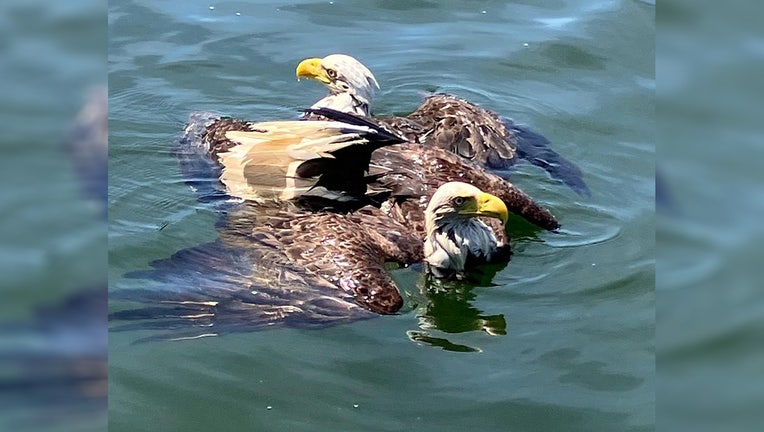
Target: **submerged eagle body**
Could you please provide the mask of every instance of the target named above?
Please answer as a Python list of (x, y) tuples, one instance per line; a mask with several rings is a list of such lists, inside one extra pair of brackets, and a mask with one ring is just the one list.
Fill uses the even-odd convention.
[[(133, 322), (116, 326), (112, 330), (149, 329), (173, 330), (173, 336), (182, 338), (216, 335), (223, 332), (244, 331), (273, 326), (312, 327), (334, 324), (397, 312), (403, 305), (402, 295), (386, 268), (386, 263), (411, 264), (427, 260), (436, 271), (447, 272), (456, 266), (430, 257), (453, 256), (462, 263), (470, 257), (488, 261), (508, 246), (490, 233), (491, 229), (477, 217), (495, 218), (502, 223), (507, 219), (508, 209), (499, 198), (462, 183), (448, 183), (438, 189), (437, 208), (427, 213), (433, 241), (425, 239), (378, 208), (365, 206), (351, 213), (304, 210), (293, 205), (277, 206), (245, 202), (229, 209), (218, 227), (219, 239), (214, 242), (178, 252), (170, 258), (152, 262), (152, 270), (133, 273), (130, 277), (153, 280), (160, 283), (159, 289), (116, 291), (112, 299), (139, 302), (145, 306), (113, 312), (109, 319)], [(481, 230), (484, 235), (473, 238), (472, 231)], [(471, 239), (467, 248), (463, 249), (464, 239)]]
[[(499, 116), (466, 100), (448, 94), (436, 94), (428, 97), (414, 112), (404, 117), (383, 117), (376, 119), (389, 130), (405, 137), (410, 142), (440, 147), (493, 169), (504, 170), (512, 166), (521, 158), (547, 170), (552, 177), (562, 181), (578, 193), (585, 196), (590, 194), (581, 171), (577, 166), (554, 151), (546, 138), (505, 118)], [(334, 54), (321, 58), (304, 59), (298, 66), (296, 71), (298, 78), (309, 78), (320, 82), (329, 88), (329, 94), (314, 104), (313, 108), (329, 107), (334, 109), (368, 116), (375, 90), (378, 86), (377, 81), (368, 68), (352, 57), (341, 54)]]
[[(463, 275), (471, 261), (488, 262), (509, 248), (505, 225), (511, 212), (545, 229), (554, 230), (560, 227), (553, 215), (508, 181), (486, 170), (479, 162), (437, 146), (407, 140), (404, 131), (393, 130), (383, 122), (326, 107), (315, 107), (306, 114), (323, 121), (252, 122), (227, 118), (200, 119), (190, 122), (178, 151), (184, 173), (196, 186), (202, 184), (244, 201), (226, 206), (218, 226), (219, 240), (152, 263), (154, 269), (131, 276), (158, 280), (164, 289), (117, 292), (115, 297), (153, 306), (114, 312), (112, 318), (132, 320), (161, 315), (167, 323), (152, 321), (159, 327), (191, 321), (214, 333), (210, 326), (253, 327), (277, 325), (308, 326), (339, 322), (398, 311), (404, 303), (401, 294), (385, 267), (386, 263), (411, 264), (425, 261), (437, 276)], [(366, 80), (370, 88), (376, 81)]]
[[(325, 168), (321, 160), (346, 163), (367, 162), (369, 172), (347, 168), (359, 183), (368, 185), (365, 194), (353, 189), (317, 193), (326, 205), (316, 208), (313, 200), (301, 195), (284, 201), (282, 183), (274, 183), (264, 188), (272, 194), (266, 200), (258, 187), (258, 177), (251, 181), (252, 192), (259, 198), (227, 206), (218, 225), (219, 240), (179, 252), (169, 258), (153, 262), (151, 270), (135, 273), (130, 276), (160, 282), (160, 289), (117, 291), (113, 298), (140, 302), (144, 307), (113, 312), (112, 319), (136, 321), (117, 328), (186, 328), (188, 337), (272, 326), (312, 327), (398, 312), (404, 303), (400, 291), (386, 269), (386, 263), (411, 264), (425, 261), (436, 275), (462, 274), (471, 262), (491, 261), (509, 248), (504, 226), (510, 211), (548, 230), (560, 227), (551, 213), (507, 181), (454, 154), (437, 147), (402, 142), (367, 119), (324, 109), (311, 111), (344, 124), (326, 135), (331, 152), (320, 151), (307, 157), (299, 153), (282, 161), (285, 166), (297, 162)], [(253, 123), (229, 119), (217, 119), (189, 126), (178, 153), (185, 176), (198, 184), (206, 178), (228, 193), (247, 189), (227, 181), (234, 179), (248, 183), (248, 166), (262, 166), (263, 160), (257, 152), (235, 161), (233, 166), (218, 166), (241, 146), (254, 145), (247, 134), (240, 144), (241, 133), (280, 136), (282, 125), (294, 135), (281, 143), (286, 149), (298, 144), (328, 122), (301, 121), (302, 130), (292, 122)], [(317, 185), (323, 179), (321, 169), (308, 171)], [(227, 178), (221, 174), (232, 168), (246, 174)], [(316, 191), (299, 189), (309, 197)], [(337, 194), (350, 200), (336, 201)], [(272, 151), (261, 156), (271, 158)]]
[[(294, 252), (289, 259), (324, 276), (344, 290), (351, 286), (358, 290), (356, 301), (371, 310), (389, 312), (395, 308), (372, 306), (365, 290), (372, 286), (385, 288), (379, 291), (398, 293), (390, 279), (380, 278), (368, 283), (347, 285), (342, 282), (350, 272), (367, 273), (372, 264), (380, 268), (387, 261), (409, 264), (442, 255), (424, 252), (441, 249), (443, 238), (434, 234), (434, 218), (440, 221), (447, 208), (459, 216), (443, 219), (458, 223), (449, 225), (448, 242), (458, 244), (446, 246), (448, 260), (432, 258), (429, 264), (445, 273), (464, 273), (467, 257), (490, 260), (494, 252), (507, 246), (508, 242), (504, 226), (510, 211), (545, 229), (554, 230), (560, 225), (549, 212), (512, 184), (474, 163), (441, 148), (405, 142), (371, 120), (325, 108), (309, 110), (330, 121), (252, 123), (226, 118), (209, 121), (198, 137), (198, 145), (223, 166), (220, 180), (227, 193), (250, 203), (246, 212), (230, 212), (225, 227), (230, 230), (232, 220), (236, 220), (235, 236), (229, 236), (225, 230), (221, 236), (235, 238), (242, 230), (264, 225), (273, 234), (287, 228), (286, 221), (300, 224), (300, 230), (309, 227), (313, 240), (293, 244), (290, 233), (275, 239), (260, 233), (258, 239), (267, 237), (271, 246)], [(314, 186), (303, 186), (301, 196), (290, 194), (288, 200), (276, 199), (283, 196), (283, 189), (267, 203), (252, 198), (263, 196), (262, 167), (274, 152), (258, 152), (259, 143), (269, 137), (282, 137), (281, 128), (288, 128), (291, 137), (277, 142), (281, 149), (300, 148), (305, 140), (314, 140), (314, 130), (327, 130), (325, 124), (337, 125), (324, 137), (321, 146), (312, 148), (308, 162), (319, 169), (304, 171), (314, 177), (299, 177), (301, 169), (293, 170), (297, 178), (285, 179), (290, 182), (313, 182)], [(347, 257), (329, 260), (319, 268), (313, 258), (299, 262), (301, 256), (310, 256), (315, 242), (327, 238), (337, 257), (352, 251)], [(306, 163), (306, 157), (293, 162), (295, 153), (284, 149), (281, 166)], [(319, 192), (320, 206), (316, 207), (312, 195), (321, 183), (330, 190)], [(341, 182), (329, 182), (325, 178), (332, 178), (338, 168), (345, 176)], [(276, 220), (258, 214), (271, 215), (267, 209), (274, 206), (280, 213)], [(284, 185), (284, 175), (272, 177), (272, 182)], [(444, 205), (436, 210), (427, 206), (437, 201)], [(487, 216), (493, 220), (476, 221), (474, 216)], [(335, 200), (338, 190), (346, 200)], [(248, 155), (244, 157), (230, 157), (233, 153)], [(441, 246), (426, 249), (439, 241)], [(373, 251), (372, 255), (357, 250)], [(344, 222), (331, 223), (323, 219)]]

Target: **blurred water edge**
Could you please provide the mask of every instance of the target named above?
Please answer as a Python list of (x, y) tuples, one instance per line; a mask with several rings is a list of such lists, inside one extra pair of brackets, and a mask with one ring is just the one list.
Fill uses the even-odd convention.
[(658, 251), (657, 293), (658, 400), (657, 423), (661, 430), (680, 431), (731, 430), (759, 430), (764, 421), (761, 409), (764, 404), (764, 349), (764, 297), (762, 283), (764, 230), (760, 220), (764, 205), (761, 163), (764, 153), (761, 115), (764, 92), (764, 33), (760, 19), (764, 10), (761, 3), (742, 1), (725, 2), (673, 0), (660, 2), (657, 10), (658, 36), (657, 49), (659, 164), (665, 205), (660, 206), (657, 229)]
[[(106, 426), (106, 243), (105, 196), (93, 192), (106, 189), (105, 92), (91, 89), (106, 86), (106, 4), (105, 0), (45, 1), (13, 0), (0, 3), (0, 77), (0, 120), (3, 128), (0, 173), (4, 182), (0, 204), (2, 223), (0, 239), (0, 289), (4, 300), (0, 304), (0, 430), (104, 430)], [(80, 111), (90, 97), (89, 109)]]

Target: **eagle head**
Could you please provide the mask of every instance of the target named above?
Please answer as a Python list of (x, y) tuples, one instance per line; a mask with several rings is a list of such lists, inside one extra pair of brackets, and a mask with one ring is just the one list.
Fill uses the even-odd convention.
[(342, 54), (333, 54), (322, 58), (311, 58), (301, 61), (297, 67), (296, 72), (297, 78), (309, 78), (320, 82), (329, 88), (329, 95), (315, 104), (311, 108), (329, 108), (359, 115), (369, 115), (369, 108), (375, 93), (379, 86), (373, 74), (361, 63), (353, 57)]
[(452, 272), (458, 275), (462, 274), (468, 257), (472, 256), (489, 261), (498, 248), (498, 241), (491, 228), (477, 217), (482, 216), (499, 219), (506, 225), (508, 218), (508, 210), (504, 202), (496, 196), (483, 192), (472, 185), (460, 182), (450, 182), (440, 186), (432, 197), (425, 211), (426, 236), (425, 241), (425, 260), (437, 273)]

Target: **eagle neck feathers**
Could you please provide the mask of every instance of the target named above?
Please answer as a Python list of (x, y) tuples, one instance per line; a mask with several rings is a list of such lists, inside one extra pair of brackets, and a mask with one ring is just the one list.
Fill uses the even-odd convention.
[(441, 270), (451, 270), (459, 275), (464, 272), (467, 261), (470, 256), (488, 261), (496, 251), (498, 242), (493, 232), (483, 221), (473, 218), (458, 218), (436, 221), (432, 227), (428, 227), (425, 243), (425, 259), (433, 268)]

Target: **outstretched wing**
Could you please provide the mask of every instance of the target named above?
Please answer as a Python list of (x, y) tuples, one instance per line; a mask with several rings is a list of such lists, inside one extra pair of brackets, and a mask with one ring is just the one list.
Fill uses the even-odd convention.
[(219, 227), (220, 239), (215, 242), (178, 252), (170, 258), (152, 263), (153, 270), (131, 273), (130, 277), (154, 280), (160, 284), (154, 289), (116, 291), (112, 298), (139, 302), (141, 307), (112, 312), (111, 320), (132, 321), (115, 325), (117, 329), (147, 328), (182, 329), (184, 338), (276, 326), (313, 327), (367, 318), (377, 314), (393, 314), (401, 308), (403, 301), (397, 287), (385, 268), (385, 263), (390, 261), (406, 264), (422, 261), (422, 241), (376, 208), (364, 208), (352, 214), (294, 212), (243, 205), (231, 211)]
[(228, 245), (221, 240), (177, 252), (169, 258), (151, 263), (152, 269), (128, 274), (127, 277), (152, 281), (150, 289), (121, 289), (110, 292), (110, 299), (118, 310), (110, 312), (111, 331), (142, 329), (163, 330), (162, 334), (154, 338), (169, 339), (196, 338), (240, 331), (250, 331), (283, 326), (305, 328), (329, 325), (372, 317), (373, 314), (357, 305), (352, 297), (341, 292), (332, 284), (317, 275), (311, 274), (282, 258), (284, 254), (254, 245), (244, 248)]
[(564, 182), (580, 195), (588, 195), (589, 191), (579, 168), (552, 149), (548, 140), (542, 136), (518, 125), (470, 102), (451, 95), (437, 94), (429, 97), (412, 113), (406, 117), (395, 117), (381, 118), (380, 122), (414, 142), (443, 148), (468, 160), (477, 162), (492, 169), (503, 170), (512, 166), (520, 159), (527, 160), (533, 164), (543, 168), (554, 178)]
[(422, 124), (427, 132), (420, 139), (421, 143), (432, 145), (448, 150), (464, 158), (477, 161), (495, 169), (505, 169), (514, 164), (517, 158), (516, 143), (513, 136), (496, 115), (465, 100), (449, 95), (439, 94), (428, 97), (408, 118)]
[(226, 118), (214, 120), (208, 124), (200, 135), (200, 139), (209, 155), (223, 167), (220, 180), (230, 195), (254, 201), (287, 200), (309, 195), (340, 201), (348, 201), (364, 197), (367, 191), (366, 185), (369, 181), (369, 161), (371, 153), (379, 147), (404, 142), (405, 139), (359, 117), (353, 117), (328, 109), (310, 110), (333, 121), (316, 122), (300, 121), (281, 121), (256, 123)]
[(379, 165), (390, 170), (389, 174), (383, 176), (378, 180), (383, 186), (394, 189), (389, 204), (382, 207), (394, 218), (409, 226), (420, 234), (424, 233), (424, 211), (430, 198), (438, 187), (446, 182), (457, 181), (469, 183), (502, 199), (510, 211), (520, 216), (533, 224), (548, 230), (556, 230), (561, 226), (551, 212), (536, 202), (521, 190), (503, 178), (484, 169), (478, 164), (466, 160), (442, 148), (416, 144), (406, 144), (381, 149), (373, 155), (372, 164)]
[[(341, 122), (286, 121), (259, 123), (253, 126), (258, 130), (249, 132), (239, 131), (228, 131), (225, 137), (239, 144), (218, 154), (223, 170), (221, 181), (232, 195), (251, 200), (273, 199), (288, 200), (310, 193), (325, 194), (345, 194), (361, 198), (366, 192), (366, 177), (371, 152), (383, 145), (397, 142), (381, 136), (376, 130), (366, 126), (356, 126)], [(323, 187), (325, 191), (318, 191), (315, 187)]]

